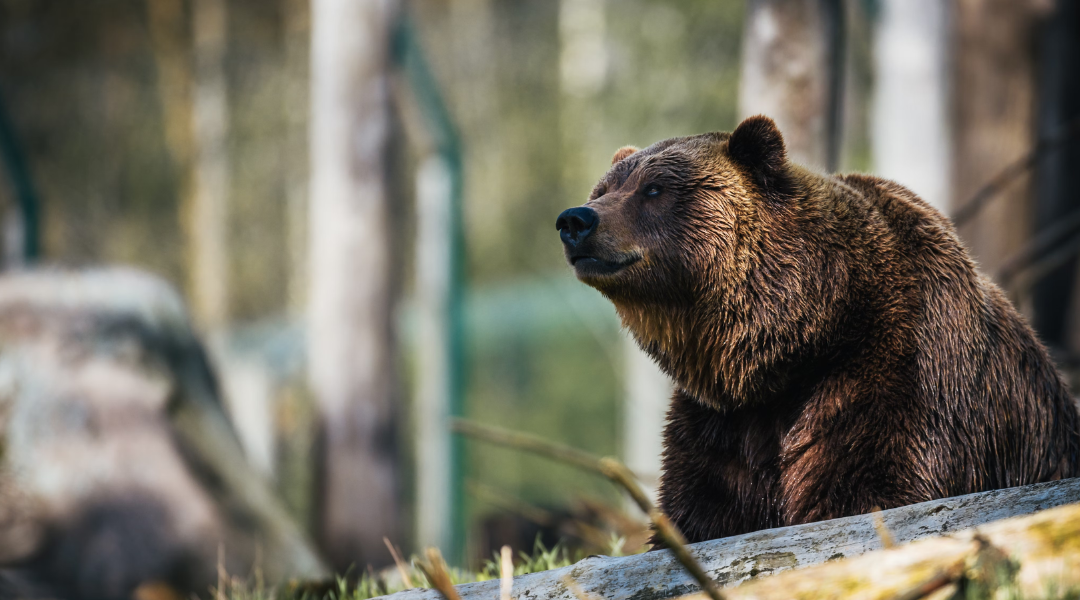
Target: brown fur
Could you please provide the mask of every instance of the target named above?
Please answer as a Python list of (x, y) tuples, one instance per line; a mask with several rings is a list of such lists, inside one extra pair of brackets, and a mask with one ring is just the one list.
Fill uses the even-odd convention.
[(899, 184), (867, 175), (821, 175), (789, 163), (776, 124), (763, 116), (745, 120), (732, 134), (713, 133), (664, 141), (635, 153), (623, 148), (587, 203), (600, 216), (596, 231), (578, 245), (565, 247), (579, 278), (607, 295), (638, 342), (677, 383), (665, 432), (660, 504), (691, 541), (856, 514), (944, 497), (1080, 475), (1080, 416), (1046, 351), (999, 289), (975, 269), (949, 220)]

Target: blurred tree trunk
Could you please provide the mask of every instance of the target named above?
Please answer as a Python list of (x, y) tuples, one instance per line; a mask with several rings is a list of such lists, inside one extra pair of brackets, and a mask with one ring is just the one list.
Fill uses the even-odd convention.
[(382, 538), (399, 539), (399, 468), (395, 450), (396, 412), (393, 402), (391, 230), (388, 202), (387, 162), (390, 122), (388, 78), (390, 34), (399, 6), (397, 1), (315, 0), (312, 5), (311, 188), (309, 355), (311, 381), (320, 411), (318, 537), (335, 568), (389, 562)]
[(229, 119), (224, 64), (227, 33), (227, 8), (225, 0), (194, 0), (192, 7), (194, 74), (192, 117), (194, 147), (193, 166), (193, 192), (185, 209), (184, 221), (187, 231), (189, 292), (196, 317), (200, 325), (212, 331), (226, 327), (228, 319), (228, 291), (229, 265), (227, 243), (230, 185), (230, 170), (227, 137)]
[(309, 178), (308, 161), (299, 158), (307, 157), (309, 50), (311, 35), (309, 0), (284, 0), (282, 5), (286, 80), (283, 101), (288, 126), (286, 140), (288, 151), (293, 160), (289, 161), (286, 174), (286, 232), (288, 248), (287, 308), (291, 316), (300, 317), (307, 305), (308, 281), (308, 187)]
[[(192, 119), (192, 72), (183, 0), (147, 0), (148, 26), (152, 43), (156, 72), (156, 84), (161, 106), (165, 141), (176, 180), (179, 210), (178, 220), (184, 231), (184, 243), (187, 248), (192, 245), (186, 225), (193, 194), (193, 176), (192, 165), (194, 150)], [(189, 285), (184, 285), (184, 291), (193, 314), (197, 318), (194, 297)], [(185, 259), (184, 269), (190, 274), (190, 266)]]
[(844, 65), (844, 10), (842, 0), (751, 0), (748, 5), (746, 26), (744, 32), (739, 100), (740, 118), (762, 113), (774, 119), (784, 135), (790, 158), (796, 162), (819, 169), (835, 170), (839, 156), (841, 88)]
[[(1034, 39), (1041, 3), (1035, 0), (962, 0), (956, 3), (954, 83), (953, 207), (964, 206), (977, 190), (1009, 164), (1027, 152), (1033, 144), (1036, 105)], [(1023, 176), (1014, 181), (959, 231), (967, 246), (984, 271), (992, 275), (1030, 235), (1033, 207), (1030, 177)]]
[(874, 174), (892, 179), (913, 190), (929, 203), (945, 213), (950, 208), (949, 169), (950, 146), (949, 109), (950, 3), (937, 0), (885, 0), (879, 4), (881, 12), (876, 32), (874, 50), (876, 88), (874, 96), (873, 140)]
[(226, 44), (227, 14), (224, 0), (196, 0), (192, 6), (194, 70), (190, 61), (182, 0), (147, 0), (150, 32), (153, 42), (159, 94), (161, 98), (166, 141), (177, 175), (180, 199), (180, 221), (185, 233), (187, 283), (186, 290), (196, 322), (212, 330), (226, 325), (228, 311), (227, 296), (228, 263), (226, 245), (229, 188), (230, 184), (227, 140), (228, 114), (224, 60)]
[[(1059, 1), (1054, 12), (1040, 28), (1040, 66), (1038, 132), (1041, 139), (1056, 136), (1067, 123), (1080, 117), (1080, 3), (1073, 1)], [(1034, 324), (1044, 342), (1056, 350), (1064, 350), (1072, 355), (1072, 369), (1075, 370), (1076, 357), (1080, 352), (1080, 308), (1075, 290), (1076, 273), (1078, 262), (1075, 256), (1051, 272), (1035, 287), (1033, 296)], [(1080, 139), (1073, 137), (1058, 147), (1044, 153), (1037, 165), (1037, 191), (1036, 229), (1041, 232), (1080, 210), (1080, 184), (1076, 177), (1076, 168), (1080, 163)]]

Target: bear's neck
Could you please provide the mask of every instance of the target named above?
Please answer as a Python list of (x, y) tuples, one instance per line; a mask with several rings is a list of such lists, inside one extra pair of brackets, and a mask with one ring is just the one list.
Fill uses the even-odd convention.
[(786, 356), (745, 332), (742, 336), (715, 323), (715, 314), (706, 317), (693, 307), (656, 309), (617, 303), (616, 308), (624, 326), (631, 332), (638, 344), (682, 390), (710, 406), (723, 410), (761, 403), (780, 393), (791, 384), (792, 377), (800, 370), (792, 355)]
[[(803, 302), (795, 294), (772, 293), (771, 298), (788, 298), (788, 303), (775, 306), (775, 313), (785, 318), (761, 317), (748, 302), (731, 302), (717, 297), (703, 298), (678, 306), (661, 306), (615, 301), (616, 309), (624, 326), (630, 331), (639, 345), (682, 390), (708, 405), (723, 411), (771, 402), (777, 397), (812, 384), (809, 379), (823, 372), (827, 358), (822, 348), (822, 340), (831, 340), (831, 354), (843, 353), (845, 341), (833, 333), (845, 328), (844, 312), (833, 302), (813, 293), (816, 302)], [(752, 297), (744, 289), (731, 296)], [(755, 295), (762, 296), (765, 292), (758, 290)]]
[[(850, 368), (854, 357), (895, 354), (895, 348), (910, 348), (911, 330), (899, 325), (917, 318), (918, 306), (909, 288), (913, 277), (906, 253), (899, 251), (879, 207), (846, 186), (821, 187), (834, 181), (814, 174), (820, 184), (800, 202), (798, 210), (780, 214), (768, 222), (768, 239), (787, 242), (766, 249), (764, 233), (751, 231), (740, 237), (744, 252), (755, 258), (735, 274), (704, 274), (718, 282), (691, 298), (684, 296), (663, 305), (640, 298), (611, 298), (623, 323), (640, 345), (682, 390), (706, 404), (724, 410), (761, 404), (799, 389), (809, 389), (835, 369)], [(844, 243), (822, 246), (813, 240), (841, 236)]]

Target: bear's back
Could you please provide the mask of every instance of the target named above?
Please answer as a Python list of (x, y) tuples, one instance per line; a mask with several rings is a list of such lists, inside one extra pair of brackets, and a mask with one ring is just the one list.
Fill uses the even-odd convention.
[(915, 280), (919, 304), (913, 327), (917, 379), (913, 383), (913, 400), (928, 412), (919, 424), (924, 432), (928, 463), (939, 465), (935, 495), (948, 496), (1043, 481), (1049, 478), (1079, 476), (1080, 425), (1075, 404), (1044, 346), (1001, 289), (977, 269), (948, 218), (906, 188), (892, 181), (865, 175), (847, 175), (839, 178), (873, 205), (888, 224), (898, 245), (897, 251), (906, 255)]

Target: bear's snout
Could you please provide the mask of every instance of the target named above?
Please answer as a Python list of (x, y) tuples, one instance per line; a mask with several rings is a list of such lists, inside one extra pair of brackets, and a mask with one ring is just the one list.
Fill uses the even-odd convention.
[(599, 222), (599, 215), (591, 208), (582, 206), (568, 209), (562, 212), (557, 218), (556, 227), (559, 231), (562, 242), (569, 246), (576, 246), (587, 238), (596, 228)]

